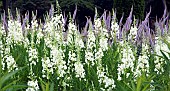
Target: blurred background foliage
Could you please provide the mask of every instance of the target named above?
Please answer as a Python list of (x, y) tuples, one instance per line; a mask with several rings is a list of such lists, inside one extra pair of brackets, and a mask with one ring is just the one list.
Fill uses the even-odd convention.
[[(118, 20), (122, 17), (122, 13), (124, 16), (124, 20), (123, 20), (124, 22), (129, 15), (129, 13), (131, 8), (133, 5), (133, 15), (135, 15), (135, 18), (142, 20), (147, 12), (149, 12), (150, 5), (152, 8), (151, 18), (152, 17), (158, 16), (159, 19), (162, 16), (164, 8), (164, 6), (162, 2), (164, 0), (58, 0), (60, 6), (63, 12), (65, 12), (67, 15), (69, 11), (70, 13), (71, 11), (72, 15), (75, 9), (75, 5), (77, 5), (78, 9), (77, 8), (76, 23), (81, 27), (85, 25), (86, 20), (85, 16), (89, 16), (93, 19), (95, 13), (95, 6), (98, 10), (99, 17), (100, 16), (103, 14), (104, 10), (108, 10), (108, 11), (112, 12), (113, 9), (116, 10)], [(50, 9), (51, 5), (52, 4), (56, 5), (56, 0), (0, 0), (0, 5), (1, 9), (0, 10), (2, 14), (4, 8), (7, 6), (11, 9), (12, 13), (15, 15), (15, 11), (17, 7), (21, 12), (22, 15), (28, 11), (33, 11), (37, 10), (37, 18), (43, 20), (43, 14), (44, 14)], [(167, 6), (170, 6), (170, 1), (168, 0), (166, 0)], [(4, 5), (3, 1), (7, 3)]]

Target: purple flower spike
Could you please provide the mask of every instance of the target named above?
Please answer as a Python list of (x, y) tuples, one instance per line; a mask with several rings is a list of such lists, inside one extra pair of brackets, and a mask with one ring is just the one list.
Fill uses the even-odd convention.
[(76, 4), (75, 10), (73, 16), (73, 20), (71, 21), (74, 21), (77, 13), (77, 6)]
[(68, 16), (67, 18), (64, 11), (63, 19), (64, 19), (63, 23), (64, 21), (64, 25), (65, 27), (67, 22)]
[(119, 22), (119, 32), (118, 39), (121, 39), (122, 37), (122, 27), (123, 23), (122, 23), (124, 15), (124, 13), (123, 13), (121, 18)]
[(87, 21), (83, 32), (82, 34), (83, 36), (87, 36), (88, 32), (87, 31), (89, 24), (89, 20), (87, 16), (86, 17)]
[(104, 10), (103, 17), (104, 22), (107, 29), (107, 12), (108, 11)]
[(29, 18), (29, 14), (26, 14), (26, 15), (23, 21), (22, 26), (22, 30), (24, 34), (25, 32), (26, 22), (27, 22)]
[(8, 24), (7, 23), (5, 11), (4, 10), (3, 19), (2, 17), (3, 25), (6, 33), (7, 35), (8, 29)]
[(123, 29), (127, 31), (130, 30), (130, 27), (132, 23), (132, 15), (133, 11), (133, 7), (132, 5), (131, 11), (128, 18), (127, 19), (125, 24), (123, 28)]
[(108, 32), (110, 32), (111, 28), (111, 13), (109, 11), (109, 15), (108, 15), (106, 23), (107, 25), (106, 24)]
[(51, 19), (54, 14), (54, 8), (52, 4), (51, 7), (49, 11), (49, 16)]

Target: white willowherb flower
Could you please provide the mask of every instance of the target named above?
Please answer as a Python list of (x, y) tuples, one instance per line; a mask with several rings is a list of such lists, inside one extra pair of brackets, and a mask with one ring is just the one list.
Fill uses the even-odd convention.
[(77, 31), (76, 30), (75, 37), (75, 45), (76, 47), (85, 48), (83, 40), (81, 37), (81, 34)]
[(43, 67), (42, 72), (43, 75), (42, 76), (43, 78), (47, 77), (47, 79), (51, 78), (49, 77), (49, 73), (52, 73), (52, 75), (54, 71), (53, 66), (53, 64), (50, 59), (49, 57), (45, 57), (47, 58), (43, 58), (42, 61), (42, 69)]
[(40, 40), (44, 37), (44, 34), (42, 32), (42, 28), (41, 30), (39, 26), (39, 30), (37, 32), (37, 38), (36, 43), (39, 44), (40, 44)]
[(126, 70), (129, 69), (130, 69), (131, 72), (135, 71), (134, 70), (134, 64), (135, 58), (131, 47), (129, 47), (131, 46), (125, 43), (123, 49), (121, 53), (122, 53), (122, 58), (120, 62), (120, 64), (118, 64), (118, 70), (117, 68), (118, 72), (118, 80), (121, 80), (121, 75), (127, 75), (126, 72), (127, 74)]
[(7, 42), (11, 43), (10, 40), (12, 41), (13, 40), (18, 43), (18, 42), (22, 42), (24, 39), (22, 30), (21, 23), (18, 21), (9, 20), (8, 23), (8, 31), (9, 29), (8, 33), (8, 37), (6, 38), (9, 38)]
[(36, 48), (33, 48), (29, 47), (28, 50), (27, 49), (29, 59), (30, 65), (36, 65), (36, 62), (38, 62), (38, 53)]
[[(167, 45), (162, 41), (158, 38), (156, 41), (155, 47), (155, 51), (156, 55), (163, 56), (161, 52), (162, 50), (164, 53), (168, 58), (169, 59), (170, 59), (169, 56), (168, 52), (169, 54), (170, 52), (170, 51)], [(157, 73), (158, 74), (162, 74), (163, 71), (164, 73), (164, 70), (162, 66), (167, 63), (166, 62), (164, 59), (157, 56), (155, 58), (157, 59), (154, 60), (155, 66), (154, 72), (155, 70)]]
[(51, 37), (46, 37), (44, 38), (45, 42), (45, 45), (50, 48), (52, 48), (53, 45), (51, 44), (53, 43), (51, 39), (49, 38)]
[(97, 60), (101, 61), (101, 60), (104, 55), (102, 49), (103, 48), (99, 48), (97, 52), (96, 50), (95, 56), (95, 60)]
[(138, 29), (136, 25), (132, 26), (131, 25), (130, 33), (128, 35), (128, 39), (133, 40), (135, 40), (137, 35), (137, 31)]
[(94, 21), (94, 27), (96, 31), (95, 31), (97, 35), (102, 29), (102, 25), (101, 20), (100, 18), (96, 18)]
[(111, 24), (111, 34), (112, 38), (119, 37), (118, 34), (119, 36), (119, 26), (117, 22), (116, 21), (112, 21)]
[(87, 64), (91, 64), (93, 66), (95, 63), (95, 59), (93, 54), (94, 53), (88, 50), (86, 50), (85, 53), (85, 61)]
[(70, 64), (72, 62), (76, 62), (77, 60), (76, 53), (73, 51), (69, 51), (69, 59), (68, 63)]
[(92, 64), (92, 66), (96, 63), (94, 62), (95, 60), (94, 56), (95, 58), (94, 52), (96, 51), (92, 50), (96, 48), (95, 40), (96, 41), (95, 35), (93, 31), (91, 30), (89, 30), (87, 38), (87, 45), (86, 43), (87, 46), (85, 52), (85, 61), (88, 65), (91, 64)]
[(108, 50), (108, 39), (104, 37), (101, 37), (99, 41), (99, 44), (103, 51), (104, 51)]
[[(114, 80), (114, 79), (107, 77), (107, 73), (106, 73), (104, 68), (103, 68), (101, 64), (98, 64), (97, 70), (98, 80), (100, 84), (105, 84), (105, 87), (103, 87), (109, 91), (113, 90), (116, 86)], [(103, 89), (102, 87), (101, 90)]]
[(66, 73), (65, 69), (66, 70), (67, 69), (66, 62), (63, 60), (64, 56), (64, 52), (60, 49), (55, 48), (57, 47), (53, 47), (50, 53), (51, 53), (51, 58), (52, 66), (54, 67), (52, 67), (54, 70), (57, 69), (59, 77), (64, 77), (64, 76)]
[(138, 77), (142, 75), (142, 72), (146, 73), (146, 76), (148, 76), (149, 72), (149, 59), (148, 54), (149, 50), (148, 52), (149, 48), (149, 46), (147, 44), (143, 44), (142, 47), (142, 55), (139, 56), (136, 69), (134, 73), (135, 77)]
[(57, 31), (63, 28), (64, 24), (62, 20), (62, 16), (63, 17), (61, 13), (60, 15), (56, 14), (53, 18), (52, 16), (53, 27), (54, 25), (55, 30), (57, 30)]
[(76, 25), (75, 25), (71, 23), (69, 23), (68, 28), (67, 40), (67, 44), (71, 44), (75, 43), (75, 40), (72, 39), (74, 39), (76, 35), (77, 29)]
[(75, 62), (74, 64), (76, 77), (81, 78), (85, 78), (85, 71), (83, 67), (83, 64), (82, 63), (78, 61), (79, 62)]
[(28, 91), (39, 91), (40, 87), (39, 89), (38, 81), (36, 80), (34, 81), (28, 81), (27, 84), (29, 87), (25, 90)]
[(2, 63), (2, 69), (5, 70), (5, 64), (7, 64), (8, 73), (9, 72), (10, 72), (14, 70), (17, 70), (18, 69), (17, 66), (16, 62), (12, 56), (8, 55), (7, 55), (3, 58)]

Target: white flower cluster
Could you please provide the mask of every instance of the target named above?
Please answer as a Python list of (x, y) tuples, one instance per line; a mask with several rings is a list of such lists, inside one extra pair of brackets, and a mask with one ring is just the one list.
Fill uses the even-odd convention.
[(65, 23), (62, 21), (63, 17), (62, 14), (58, 15), (57, 13), (54, 17), (52, 17), (53, 26), (55, 27), (55, 30), (59, 30), (63, 27), (60, 26), (65, 26), (63, 24)]
[[(106, 28), (102, 28), (102, 30), (100, 30), (100, 34), (97, 35), (100, 37), (99, 40), (99, 44), (103, 51), (106, 51), (108, 48), (108, 40), (109, 36), (108, 32)], [(95, 29), (95, 31), (96, 31), (96, 30)]]
[(38, 82), (37, 80), (33, 81), (28, 81), (27, 84), (29, 87), (25, 90), (28, 91), (39, 91), (39, 87)]
[(38, 62), (38, 53), (36, 48), (30, 48), (32, 47), (28, 48), (27, 52), (28, 50), (28, 53), (29, 61), (31, 65), (36, 65), (36, 62)]
[(75, 39), (76, 33), (78, 31), (76, 25), (75, 25), (71, 23), (69, 23), (68, 28), (67, 40), (67, 44), (71, 44), (75, 42), (74, 37)]
[(31, 27), (34, 33), (34, 31), (37, 31), (38, 27), (38, 23), (36, 19), (35, 20), (36, 16), (33, 16), (33, 20), (31, 22)]
[(8, 31), (9, 29), (8, 34), (8, 38), (7, 36), (8, 40), (7, 38), (7, 43), (11, 43), (12, 41), (13, 40), (18, 43), (18, 42), (22, 42), (24, 39), (22, 30), (21, 23), (19, 21), (15, 21), (9, 20), (8, 23)]
[(98, 51), (95, 52), (95, 60), (97, 60), (101, 61), (102, 57), (104, 56), (103, 52), (101, 48), (99, 48)]
[(43, 35), (42, 31), (37, 31), (37, 41), (36, 39), (37, 44), (40, 44), (40, 40), (43, 38), (44, 34)]
[(108, 50), (108, 39), (105, 37), (101, 37), (99, 41), (99, 44), (103, 51), (104, 51)]
[(18, 69), (17, 66), (16, 62), (12, 56), (8, 55), (7, 55), (3, 58), (2, 63), (2, 70), (5, 70), (5, 64), (7, 64), (8, 73), (9, 72), (10, 72), (14, 70), (17, 70)]
[(93, 53), (93, 52), (86, 50), (85, 53), (85, 61), (88, 65), (91, 64), (92, 66), (96, 63), (94, 61), (95, 59)]
[[(105, 89), (107, 89), (107, 91), (111, 91), (112, 90), (116, 87), (115, 83), (113, 79), (106, 76), (107, 74), (101, 64), (99, 64), (99, 66), (97, 68), (98, 80), (100, 84), (105, 84), (104, 90)], [(103, 89), (102, 87), (101, 90)]]
[(94, 31), (98, 34), (102, 29), (102, 24), (100, 18), (96, 18), (94, 21), (94, 27), (96, 31)]
[(64, 58), (64, 54), (62, 50), (60, 49), (58, 49), (54, 47), (53, 49), (52, 47), (51, 54), (51, 61), (53, 69), (57, 69), (59, 77), (64, 77), (64, 74), (66, 74), (66, 71), (65, 70), (67, 69), (66, 62), (62, 59)]
[(119, 39), (119, 34), (120, 30), (119, 32), (119, 26), (117, 22), (113, 21), (111, 23), (111, 30), (112, 28), (111, 34), (112, 38), (117, 38), (118, 37)]
[(84, 43), (79, 33), (77, 32), (75, 35), (75, 45), (76, 47), (85, 48)]
[(126, 45), (125, 49), (124, 47), (121, 53), (122, 53), (122, 58), (120, 62), (120, 64), (118, 64), (118, 70), (117, 68), (118, 72), (118, 80), (122, 80), (122, 79), (121, 75), (124, 74), (122, 75), (127, 75), (128, 78), (129, 74), (129, 73), (126, 72), (127, 68), (128, 70), (129, 68), (132, 73), (134, 70), (134, 64), (135, 58), (132, 50), (130, 46), (125, 44)]
[(54, 71), (53, 70), (53, 64), (50, 59), (49, 57), (45, 57), (47, 58), (43, 58), (42, 61), (42, 69), (43, 67), (42, 72), (43, 75), (42, 76), (43, 78), (47, 77), (47, 79), (51, 78), (49, 77), (49, 73), (52, 73), (52, 75)]
[(154, 71), (156, 71), (158, 75), (159, 74), (163, 74), (161, 73), (165, 71), (164, 70), (162, 66), (167, 63), (166, 62), (163, 58), (157, 57), (159, 56), (163, 56), (161, 52), (162, 50), (164, 53), (168, 58), (169, 59), (170, 59), (169, 56), (168, 52), (169, 54), (170, 52), (170, 51), (168, 47), (165, 43), (162, 43), (164, 42), (159, 39), (158, 38), (155, 45), (155, 49), (156, 55), (159, 55), (157, 56), (156, 57), (155, 61), (154, 59), (155, 67)]
[(149, 73), (149, 61), (148, 63), (149, 58), (147, 54), (149, 52), (148, 49), (149, 51), (149, 46), (148, 45), (144, 45), (143, 43), (142, 48), (142, 55), (139, 56), (137, 64), (137, 67), (134, 73), (135, 77), (137, 77), (141, 76), (142, 72), (146, 73), (147, 76)]
[(94, 59), (95, 61), (94, 54), (93, 48), (95, 48), (96, 47), (95, 42), (96, 39), (93, 31), (91, 30), (89, 30), (87, 42), (87, 46), (85, 52), (85, 61), (88, 65), (91, 64), (93, 66), (95, 64)]
[(82, 63), (78, 61), (79, 62), (75, 62), (74, 64), (76, 75), (76, 77), (81, 78), (85, 78), (85, 71), (83, 67), (83, 64)]
[(69, 51), (69, 57), (68, 64), (73, 63), (71, 62), (76, 62), (77, 60), (76, 53), (73, 51)]
[(133, 25), (135, 26), (131, 26), (130, 33), (128, 35), (128, 39), (132, 40), (133, 42), (136, 38), (137, 34), (137, 30), (138, 30), (137, 26)]

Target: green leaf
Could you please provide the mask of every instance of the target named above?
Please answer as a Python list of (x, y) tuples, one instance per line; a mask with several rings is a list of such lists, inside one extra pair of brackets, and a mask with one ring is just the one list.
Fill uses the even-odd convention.
[(21, 70), (25, 68), (26, 67), (23, 67), (19, 69), (9, 73), (8, 72), (3, 75), (0, 79), (0, 89), (2, 89), (4, 84), (5, 84), (6, 80), (7, 81), (13, 76)]
[(142, 80), (142, 76), (138, 78), (137, 83), (137, 87), (136, 91), (140, 91), (141, 89)]
[(54, 91), (54, 83), (52, 82), (50, 86), (50, 91)]

